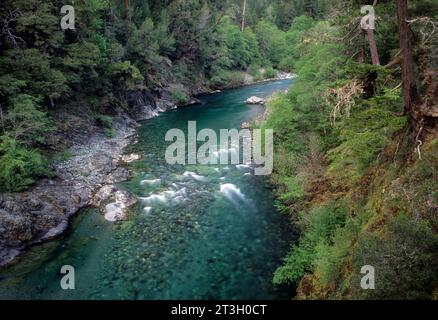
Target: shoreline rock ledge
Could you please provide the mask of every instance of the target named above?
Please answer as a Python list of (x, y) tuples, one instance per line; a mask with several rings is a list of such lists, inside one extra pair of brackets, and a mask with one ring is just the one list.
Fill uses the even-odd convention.
[(265, 100), (262, 98), (255, 96), (253, 96), (249, 98), (244, 102), (247, 104), (256, 104), (263, 105), (265, 104)]

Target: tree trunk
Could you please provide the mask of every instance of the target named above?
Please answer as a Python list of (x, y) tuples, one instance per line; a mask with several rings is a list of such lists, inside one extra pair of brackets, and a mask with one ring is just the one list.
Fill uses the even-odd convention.
[(124, 0), (125, 14), (125, 19), (126, 21), (130, 21), (129, 10), (129, 0)]
[(365, 63), (365, 33), (362, 29), (360, 30), (359, 41), (360, 50), (359, 53), (359, 63)]
[(373, 29), (367, 29), (368, 38), (369, 42), (371, 55), (372, 63), (374, 65), (380, 65), (379, 55), (378, 54), (376, 42)]
[(241, 32), (244, 32), (245, 24), (246, 8), (247, 4), (247, 0), (244, 0), (243, 7), (242, 15)]
[(404, 114), (409, 115), (411, 119), (416, 117), (414, 106), (419, 102), (419, 97), (417, 89), (413, 62), (412, 49), (410, 38), (410, 32), (408, 22), (408, 9), (407, 0), (397, 0), (397, 10), (398, 26), (400, 45), (402, 64), (402, 83), (404, 107)]

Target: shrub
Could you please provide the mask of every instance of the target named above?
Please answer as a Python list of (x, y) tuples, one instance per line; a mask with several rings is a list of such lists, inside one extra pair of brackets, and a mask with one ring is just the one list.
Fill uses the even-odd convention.
[(229, 86), (232, 87), (236, 87), (241, 86), (244, 82), (244, 74), (241, 72), (231, 72), (229, 75)]
[(3, 136), (0, 145), (0, 189), (4, 191), (14, 192), (21, 191), (34, 183), (34, 179), (40, 177), (49, 175), (46, 158), (35, 150), (31, 150), (19, 145), (16, 140), (8, 136)]
[(264, 76), (265, 79), (270, 79), (275, 78), (277, 73), (276, 72), (272, 67), (268, 67), (265, 71)]
[(260, 66), (253, 64), (251, 65), (250, 65), (248, 69), (248, 72), (253, 78), (254, 76), (254, 80), (257, 81), (262, 80), (263, 77), (260, 70)]
[(393, 113), (400, 104), (400, 96), (385, 95), (371, 99), (367, 103), (358, 108), (339, 128), (339, 138), (341, 142), (339, 145), (328, 152), (328, 158), (331, 162), (330, 167), (330, 171), (335, 175), (339, 177), (345, 176), (345, 180), (354, 181), (361, 176), (364, 171), (375, 161), (378, 155), (393, 138), (394, 134), (404, 128), (406, 124), (406, 117), (394, 117)]
[(30, 145), (35, 142), (42, 143), (44, 140), (44, 135), (52, 130), (46, 113), (38, 109), (41, 99), (25, 94), (20, 94), (12, 100), (12, 107), (4, 117), (4, 123), (6, 126), (10, 135), (23, 144)]
[(98, 124), (102, 126), (104, 131), (105, 135), (110, 138), (114, 136), (113, 123), (111, 116), (99, 114), (101, 115), (94, 116)]
[(313, 271), (317, 254), (317, 249), (324, 245), (331, 245), (333, 242), (333, 237), (337, 229), (343, 226), (345, 222), (347, 211), (345, 206), (332, 202), (327, 203), (327, 204), (311, 209), (307, 215), (303, 214), (300, 220), (303, 226), (302, 234), (298, 246), (294, 246), (290, 254), (285, 258), (283, 266), (277, 269), (274, 276), (274, 284), (287, 283), (295, 283), (301, 279), (305, 274)]
[[(361, 298), (384, 299), (428, 299), (432, 297), (432, 293), (438, 282), (438, 235), (423, 221), (417, 221), (404, 213), (394, 218), (390, 218), (385, 229), (385, 233), (381, 236), (375, 233), (367, 234), (361, 238), (355, 248), (353, 255), (353, 265), (357, 274), (360, 275), (360, 268), (365, 265), (372, 265), (375, 269), (375, 290), (357, 290), (357, 296)], [(359, 284), (361, 280), (357, 279), (353, 282)]]
[(187, 94), (182, 91), (180, 91), (176, 90), (171, 93), (172, 100), (178, 105), (183, 105), (187, 103), (188, 102), (188, 98)]
[(113, 81), (115, 85), (115, 89), (118, 90), (126, 89), (129, 90), (133, 89), (137, 86), (141, 85), (144, 79), (140, 72), (138, 68), (131, 64), (130, 61), (124, 61), (122, 62), (116, 62), (112, 64), (109, 68), (109, 75)]

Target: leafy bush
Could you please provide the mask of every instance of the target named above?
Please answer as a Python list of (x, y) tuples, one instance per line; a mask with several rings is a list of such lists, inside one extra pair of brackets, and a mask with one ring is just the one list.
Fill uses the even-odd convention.
[(300, 220), (302, 223), (302, 234), (298, 245), (293, 247), (291, 253), (285, 258), (283, 266), (277, 269), (274, 276), (274, 284), (287, 283), (295, 283), (301, 279), (305, 274), (313, 271), (317, 255), (317, 251), (323, 244), (331, 245), (333, 242), (333, 237), (337, 229), (344, 226), (347, 214), (347, 210), (345, 206), (331, 202), (322, 206), (311, 209), (307, 215), (304, 213)]
[(326, 285), (331, 282), (337, 284), (341, 279), (343, 267), (350, 258), (351, 252), (362, 226), (369, 218), (369, 213), (362, 213), (355, 216), (347, 218), (344, 226), (337, 227), (332, 238), (332, 242), (322, 242), (318, 244), (316, 248), (315, 267), (315, 271), (322, 284)]
[(3, 136), (0, 145), (0, 189), (4, 191), (14, 192), (23, 190), (34, 183), (35, 178), (45, 176), (49, 174), (46, 158), (35, 150), (31, 150), (19, 145), (16, 140), (8, 136)]
[[(372, 265), (375, 269), (375, 290), (357, 290), (357, 297), (377, 299), (430, 299), (438, 281), (438, 235), (423, 221), (418, 221), (405, 214), (401, 214), (395, 218), (391, 217), (388, 222), (383, 235), (370, 233), (360, 238), (355, 248), (353, 256), (353, 265), (356, 274), (360, 275), (360, 268), (365, 265)], [(353, 282), (359, 284), (361, 280), (357, 279)]]
[(276, 77), (276, 72), (272, 67), (268, 67), (265, 71), (264, 76), (265, 79), (271, 79)]
[(98, 114), (100, 115), (96, 115), (95, 118), (98, 124), (102, 126), (104, 131), (105, 135), (110, 138), (114, 136), (113, 123), (112, 119), (110, 116), (106, 115)]
[(111, 65), (109, 69), (109, 75), (111, 79), (115, 82), (115, 90), (132, 90), (137, 86), (141, 85), (144, 79), (137, 67), (133, 66), (129, 61), (124, 61), (122, 62), (116, 62)]
[(176, 90), (171, 93), (172, 100), (178, 105), (183, 105), (187, 103), (188, 101), (188, 97), (186, 93), (182, 91)]
[(363, 104), (361, 108), (352, 114), (351, 118), (345, 120), (339, 129), (338, 139), (342, 142), (339, 145), (328, 152), (328, 157), (331, 162), (330, 169), (334, 175), (341, 177), (343, 176), (350, 181), (354, 181), (361, 176), (365, 169), (376, 160), (377, 156), (393, 138), (394, 134), (404, 128), (406, 124), (406, 117), (395, 117), (394, 112), (401, 103), (401, 99), (399, 95), (386, 95), (376, 97)]
[(10, 135), (20, 142), (29, 145), (33, 144), (34, 142), (41, 143), (44, 141), (44, 135), (47, 133), (52, 131), (52, 127), (50, 125), (49, 120), (45, 112), (39, 110), (39, 106), (41, 99), (30, 96), (31, 95), (22, 94), (12, 99), (12, 106), (3, 119), (3, 123)]
[(229, 85), (230, 87), (234, 87), (241, 86), (244, 82), (244, 74), (241, 72), (231, 72), (228, 77), (229, 81)]

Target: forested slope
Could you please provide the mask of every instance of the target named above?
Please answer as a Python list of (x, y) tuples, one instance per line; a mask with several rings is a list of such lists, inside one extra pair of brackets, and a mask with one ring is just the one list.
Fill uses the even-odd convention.
[(190, 95), (243, 84), (246, 71), (256, 80), (275, 75), (273, 68), (290, 70), (290, 65), (284, 53), (285, 43), (284, 33), (295, 16), (307, 12), (316, 16), (322, 14), (322, 2), (299, 1), (291, 7), (288, 1), (253, 0), (245, 11), (245, 24), (242, 32), (243, 2), (210, 0), (140, 1), (82, 0), (74, 2), (75, 29), (61, 30), (62, 6), (69, 3), (47, 0), (4, 0), (0, 6), (0, 84), (1, 130), (0, 153), (0, 188), (3, 192), (24, 190), (41, 177), (51, 175), (50, 166), (54, 154), (59, 153), (58, 158), (66, 158), (61, 152), (82, 131), (86, 137), (93, 133), (93, 126), (100, 127), (108, 136), (112, 135), (112, 116), (121, 110), (133, 114), (136, 105), (149, 103), (155, 108), (165, 109), (173, 106), (190, 103)]
[[(290, 31), (298, 41), (290, 47), (289, 55), (294, 56), (292, 67), (300, 76), (288, 94), (279, 95), (270, 105), (272, 112), (264, 127), (274, 128), (276, 148), (275, 171), (272, 180), (277, 187), (278, 207), (291, 217), (301, 228), (301, 237), (274, 276), (274, 283), (295, 283), (299, 299), (371, 298), (376, 299), (420, 299), (437, 297), (438, 263), (438, 248), (437, 223), (438, 203), (437, 66), (437, 36), (436, 32), (437, 4), (432, 1), (409, 1), (408, 16), (401, 16), (400, 11), (407, 1), (376, 1), (375, 44), (357, 27), (361, 18), (360, 6), (372, 3), (365, 1), (335, 1), (343, 11), (329, 9), (326, 13), (329, 19), (317, 22), (305, 17), (295, 19)], [(375, 268), (375, 290), (361, 290), (361, 267), (369, 264)], [(377, 49), (380, 64), (372, 56), (372, 45)], [(408, 28), (405, 34), (399, 28)]]
[[(0, 193), (25, 191), (42, 177), (53, 177), (52, 164), (67, 157), (62, 151), (80, 136), (88, 137), (100, 130), (110, 137), (113, 133), (113, 117), (122, 113), (135, 117), (137, 100), (164, 108), (189, 104), (191, 95), (243, 84), (247, 73), (257, 80), (275, 75), (275, 69), (296, 72), (299, 77), (287, 94), (280, 94), (269, 104), (270, 116), (262, 127), (275, 129), (275, 171), (271, 179), (276, 188), (279, 208), (301, 227), (301, 237), (274, 276), (274, 283), (291, 283), (298, 289), (289, 295), (304, 299), (321, 298), (437, 298), (438, 248), (437, 221), (438, 205), (437, 60), (438, 8), (435, 0), (406, 1), (318, 0), (250, 0), (246, 1), (192, 0), (146, 1), (86, 0), (74, 1), (76, 29), (63, 31), (60, 27), (62, 2), (53, 0), (2, 0), (0, 9)], [(361, 6), (374, 4), (377, 18), (375, 29), (360, 30)], [(366, 264), (376, 268), (376, 290), (360, 289), (361, 269)]]

